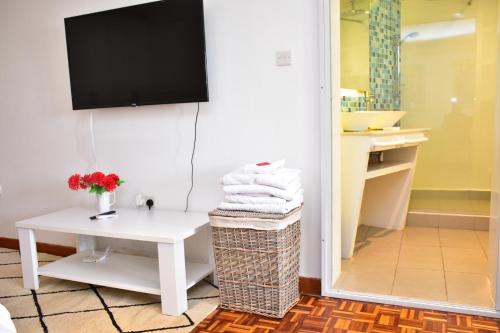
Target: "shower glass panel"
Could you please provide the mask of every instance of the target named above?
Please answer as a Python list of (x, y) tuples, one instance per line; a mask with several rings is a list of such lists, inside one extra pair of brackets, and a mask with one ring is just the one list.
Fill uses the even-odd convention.
[(416, 170), (409, 212), (418, 212), (489, 216), (493, 146), (493, 118), (495, 109), (497, 44), (496, 35), (498, 16), (498, 0), (476, 0), (470, 1), (448, 0), (414, 0), (401, 2), (401, 20), (400, 73), (401, 109), (408, 112), (401, 122), (402, 127), (431, 127), (430, 139), (421, 149)]

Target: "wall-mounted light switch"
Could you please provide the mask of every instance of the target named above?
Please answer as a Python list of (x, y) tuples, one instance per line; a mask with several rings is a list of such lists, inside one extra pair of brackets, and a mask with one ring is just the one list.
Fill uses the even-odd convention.
[(291, 52), (290, 50), (286, 50), (284, 51), (277, 51), (276, 54), (276, 66), (291, 66), (292, 61), (291, 60)]

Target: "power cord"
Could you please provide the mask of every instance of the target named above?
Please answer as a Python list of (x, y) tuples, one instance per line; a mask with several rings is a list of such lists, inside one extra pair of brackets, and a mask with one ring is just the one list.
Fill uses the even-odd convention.
[(186, 213), (188, 211), (189, 205), (189, 199), (194, 186), (194, 166), (193, 162), (196, 148), (197, 136), (197, 129), (198, 117), (200, 109), (200, 104), (198, 101), (197, 106), (197, 110), (195, 118), (194, 131), (194, 137), (193, 146), (190, 163), (191, 163), (191, 185), (188, 193), (186, 197), (186, 204), (184, 212)]

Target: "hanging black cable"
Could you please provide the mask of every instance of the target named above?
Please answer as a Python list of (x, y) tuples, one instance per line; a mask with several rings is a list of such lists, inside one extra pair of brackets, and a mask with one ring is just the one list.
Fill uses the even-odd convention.
[(189, 205), (189, 199), (194, 186), (194, 164), (193, 162), (196, 148), (197, 136), (197, 129), (198, 117), (200, 109), (200, 104), (198, 101), (197, 106), (197, 110), (195, 118), (194, 131), (194, 137), (193, 146), (190, 163), (191, 163), (191, 185), (188, 193), (186, 197), (186, 204), (184, 212), (186, 213), (188, 211)]

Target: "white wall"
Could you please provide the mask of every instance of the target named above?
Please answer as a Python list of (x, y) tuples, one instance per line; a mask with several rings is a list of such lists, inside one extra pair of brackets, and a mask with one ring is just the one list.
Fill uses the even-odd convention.
[[(320, 276), (320, 174), (318, 86), (319, 64), (317, 22), (317, 1), (305, 0), (205, 0), (205, 11), (210, 102), (201, 104), (197, 152), (195, 160), (195, 186), (190, 207), (196, 211), (206, 211), (216, 206), (223, 196), (218, 181), (221, 175), (246, 162), (286, 158), (289, 166), (302, 169), (306, 200), (302, 227), (303, 233), (301, 271), (302, 276)], [(72, 112), (63, 20), (65, 17), (145, 2), (137, 0), (1, 0), (0, 5), (0, 182), (5, 192), (0, 199), (0, 236), (16, 237), (14, 224), (16, 220), (82, 203), (93, 203), (89, 194), (72, 192), (67, 189), (66, 178), (74, 172), (89, 172), (92, 164), (88, 126), (89, 111)], [(189, 162), (196, 104), (183, 104), (94, 110), (98, 163), (103, 172), (117, 172), (126, 182), (117, 194), (120, 206), (133, 206), (135, 195), (140, 192), (154, 195), (158, 208), (183, 209), (189, 182)], [(289, 67), (275, 67), (274, 51), (291, 48), (293, 65)], [(43, 242), (73, 245), (73, 237), (69, 235), (41, 233), (38, 240)]]

